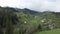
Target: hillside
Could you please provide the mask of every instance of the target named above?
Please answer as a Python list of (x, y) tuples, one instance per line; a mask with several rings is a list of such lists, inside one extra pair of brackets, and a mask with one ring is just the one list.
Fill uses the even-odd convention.
[[(9, 20), (11, 19), (12, 23), (9, 24), (9, 21), (7, 21), (8, 24), (7, 25), (9, 24), (9, 26), (11, 26), (12, 28), (14, 28), (13, 32), (14, 31), (14, 34), (31, 34), (37, 32), (37, 31), (46, 31), (46, 30), (53, 30), (54, 29), (60, 28), (60, 13), (57, 12), (51, 12), (52, 11), (38, 12), (38, 11), (31, 10), (27, 8), (24, 8), (24, 9), (19, 9), (19, 8), (12, 8), (12, 7), (0, 7), (0, 19), (5, 22), (4, 23), (3, 22), (0, 22), (1, 23), (0, 26), (1, 26), (1, 29), (3, 27), (3, 32), (6, 27), (5, 26), (4, 27), (2, 26), (1, 25), (2, 23), (6, 25), (5, 21), (6, 22), (5, 20), (6, 20), (6, 18)], [(10, 18), (10, 16), (12, 17)], [(1, 16), (3, 16), (1, 17)], [(5, 16), (4, 16), (5, 15)], [(7, 16), (6, 16), (7, 15)], [(7, 18), (8, 17), (8, 18)], [(2, 19), (1, 18), (2, 18)], [(13, 27), (12, 26), (13, 26)], [(12, 30), (11, 30), (12, 31)], [(3, 33), (4, 33), (4, 32)]]

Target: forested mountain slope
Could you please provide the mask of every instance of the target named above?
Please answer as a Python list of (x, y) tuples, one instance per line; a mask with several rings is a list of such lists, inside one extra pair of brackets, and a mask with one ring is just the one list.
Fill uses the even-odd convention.
[[(3, 11), (3, 12), (9, 12), (9, 14), (10, 16), (15, 16), (13, 18), (11, 18), (14, 22), (15, 25), (12, 25), (14, 27), (14, 34), (32, 34), (32, 33), (37, 31), (51, 30), (51, 29), (60, 28), (60, 13), (57, 12), (50, 12), (50, 11), (48, 11), (46, 12), (46, 11), (45, 12), (38, 12), (38, 11), (31, 10), (26, 8), (25, 9), (13, 8), (12, 7), (0, 7), (0, 11)], [(0, 16), (2, 16), (3, 14), (1, 15), (1, 12), (0, 12)], [(49, 26), (50, 24), (51, 26)], [(16, 16), (18, 16), (16, 17)], [(1, 17), (0, 18), (1, 18)], [(2, 19), (1, 19), (2, 20)], [(17, 22), (18, 21), (18, 22)], [(2, 23), (2, 22), (1, 22)], [(4, 23), (3, 24), (4, 24)], [(11, 25), (11, 24), (10, 24)]]

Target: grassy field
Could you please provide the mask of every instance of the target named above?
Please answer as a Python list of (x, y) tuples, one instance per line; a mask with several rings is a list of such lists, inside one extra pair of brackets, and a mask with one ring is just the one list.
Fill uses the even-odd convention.
[(53, 30), (45, 31), (34, 33), (35, 34), (60, 34), (60, 29), (55, 29)]

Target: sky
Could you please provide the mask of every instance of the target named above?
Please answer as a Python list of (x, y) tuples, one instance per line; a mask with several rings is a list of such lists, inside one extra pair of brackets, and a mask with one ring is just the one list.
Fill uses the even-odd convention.
[(60, 12), (60, 0), (0, 0), (0, 6), (5, 7), (7, 6), (10, 7), (23, 8), (27, 8), (38, 11), (42, 11), (49, 10), (57, 12)]

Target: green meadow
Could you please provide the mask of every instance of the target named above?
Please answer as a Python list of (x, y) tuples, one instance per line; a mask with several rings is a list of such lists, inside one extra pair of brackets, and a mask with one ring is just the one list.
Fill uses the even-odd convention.
[(60, 34), (60, 29), (52, 29), (54, 30), (44, 31), (33, 33), (36, 34)]

